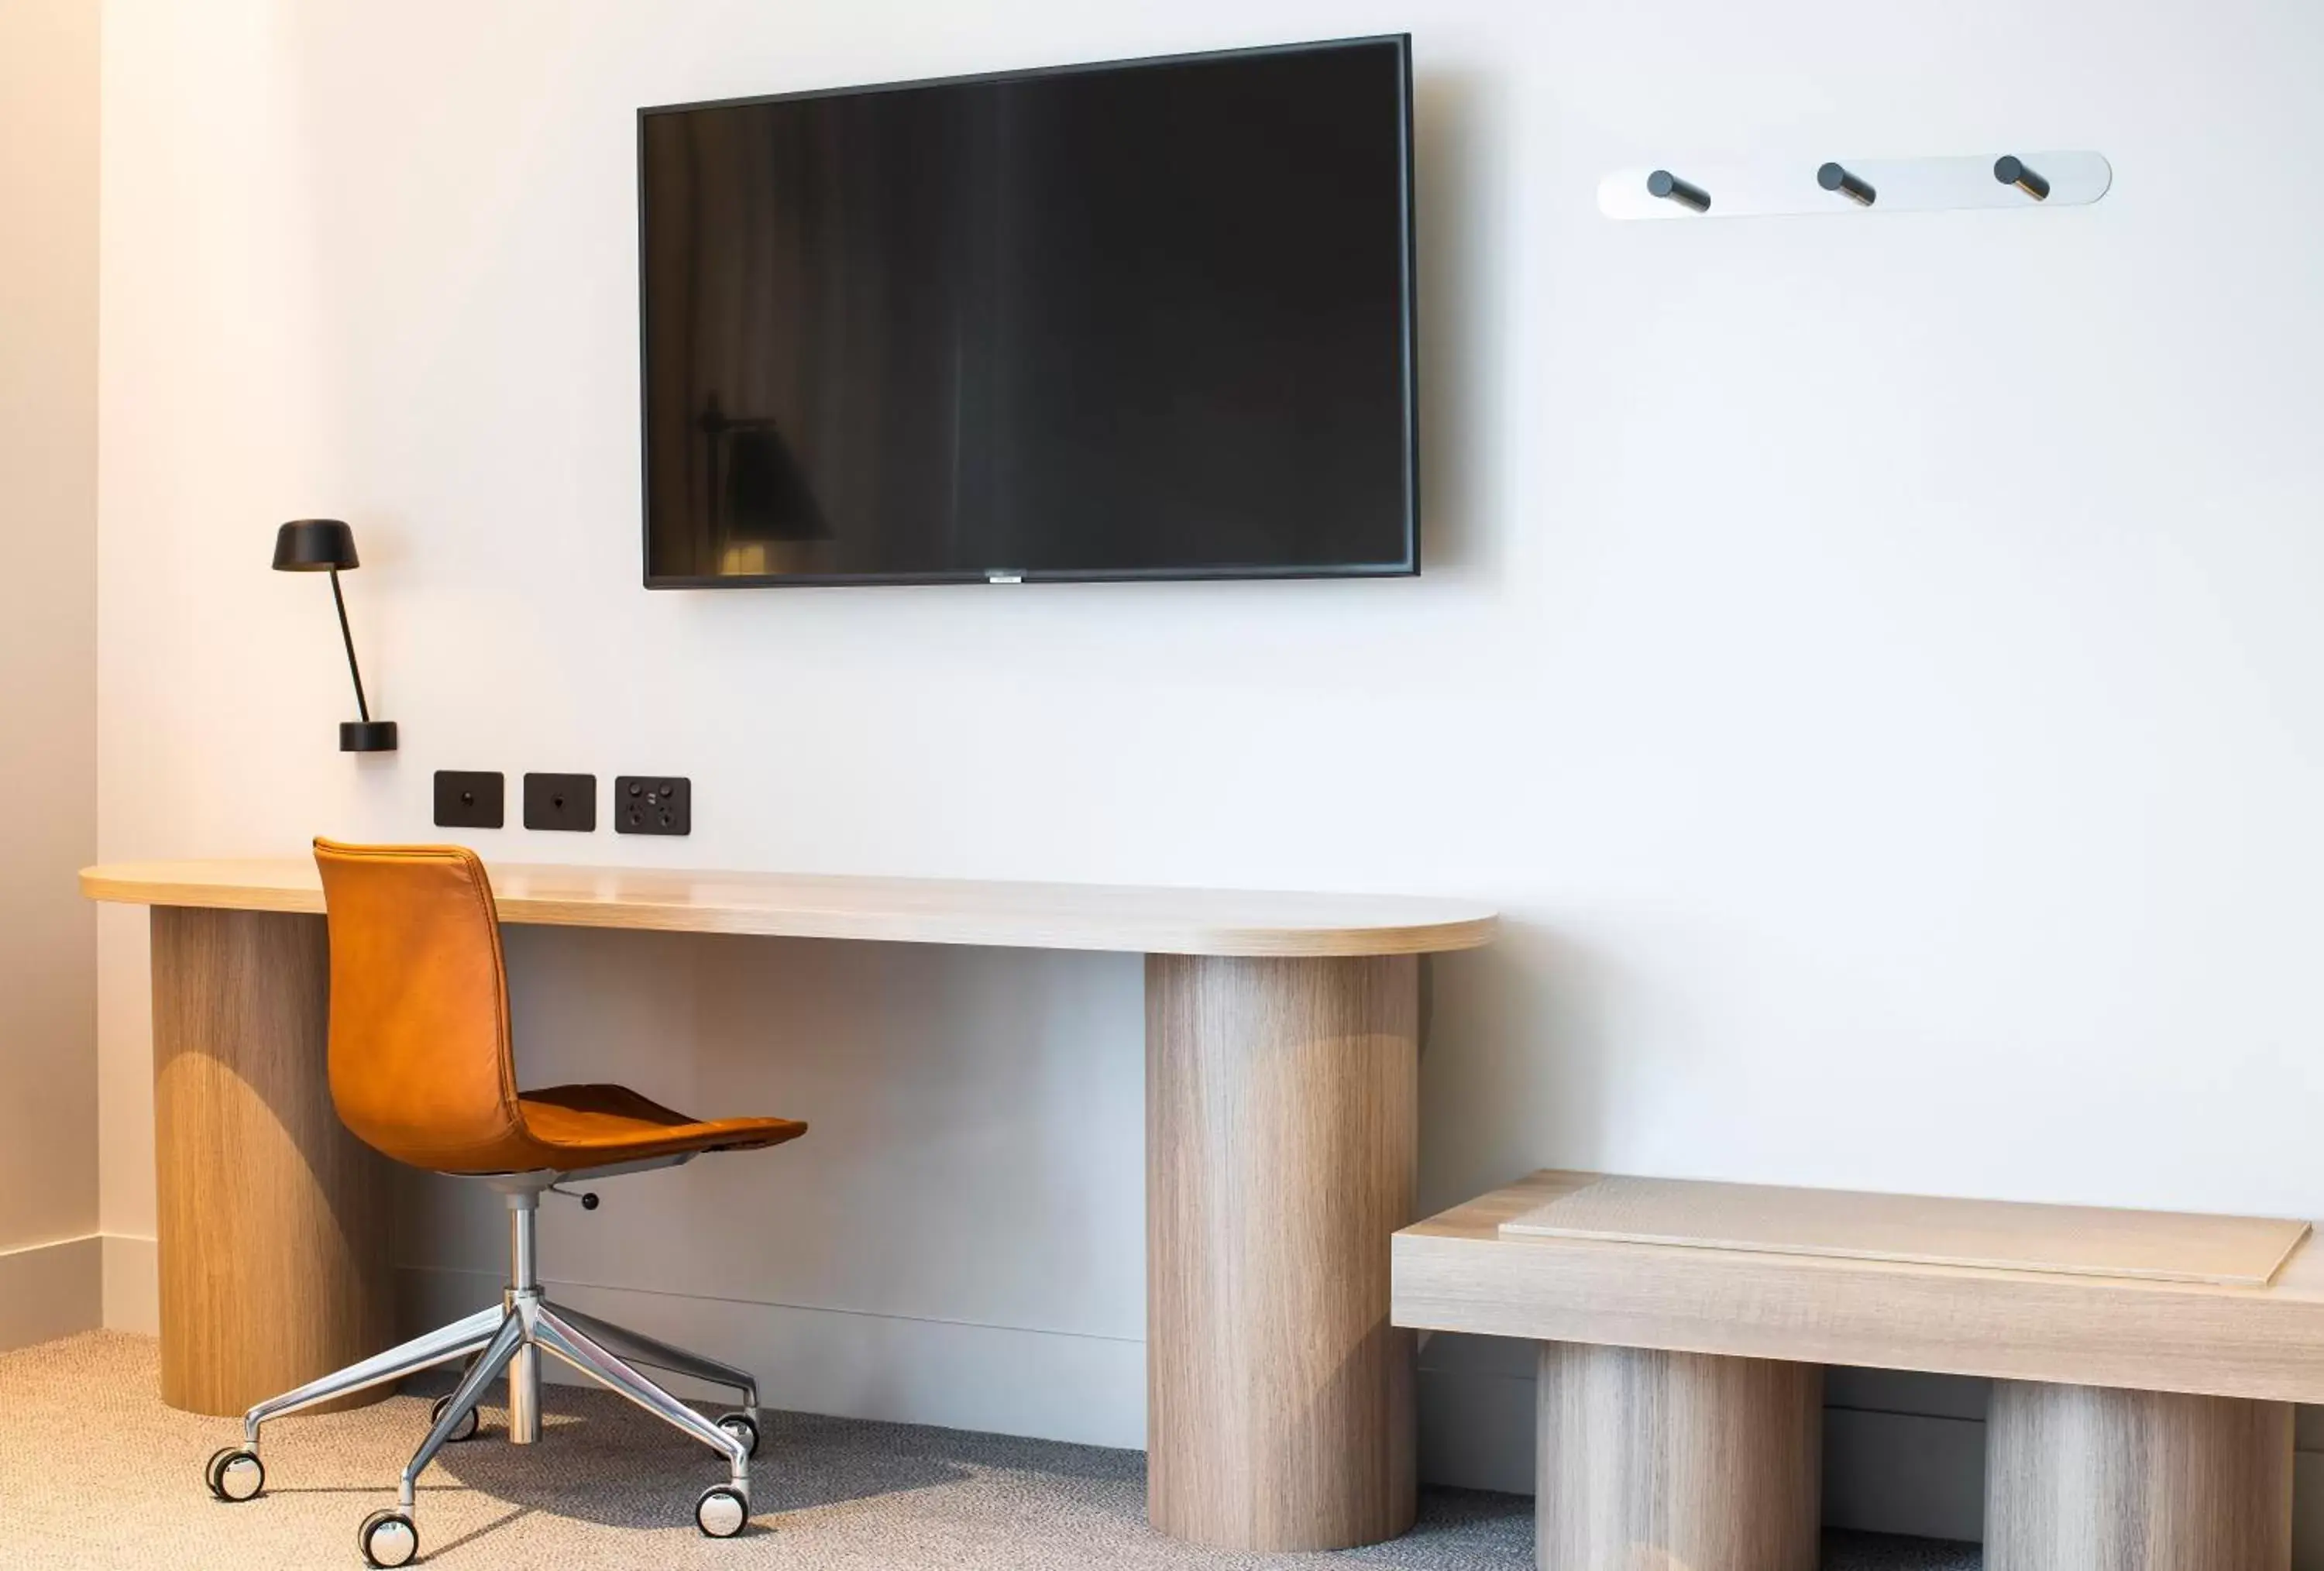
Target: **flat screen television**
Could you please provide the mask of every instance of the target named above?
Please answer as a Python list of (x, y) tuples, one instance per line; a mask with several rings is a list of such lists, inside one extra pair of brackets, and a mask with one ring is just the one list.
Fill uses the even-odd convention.
[(645, 581), (649, 587), (1388, 575), (1419, 570), (1409, 40), (1397, 36), (650, 108), (639, 117)]

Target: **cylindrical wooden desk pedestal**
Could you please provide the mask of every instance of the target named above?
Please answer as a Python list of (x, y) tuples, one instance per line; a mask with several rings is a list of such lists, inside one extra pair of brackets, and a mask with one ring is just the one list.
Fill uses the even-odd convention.
[[(393, 1339), (386, 1163), (341, 1126), (329, 1098), (327, 1065), (327, 946), (322, 916), (155, 906), (151, 914), (161, 1395), (168, 1405), (199, 1413), (238, 1416), (255, 1403), (383, 1350)], [(385, 1386), (336, 1405), (355, 1406), (387, 1395)]]
[(2292, 1562), (2292, 1407), (2287, 1403), (2000, 1380), (1994, 1384), (1988, 1417), (1985, 1564), (1988, 1571), (2288, 1571)]
[(1821, 1365), (1546, 1342), (1541, 1349), (1538, 1390), (1536, 1557), (1539, 1571), (1814, 1571), (1820, 1550), (1822, 1370)]
[(1389, 1325), (1390, 1234), (1414, 1219), (1419, 962), (1412, 956), (1314, 958), (1156, 956), (1148, 958), (1148, 1519), (1161, 1531), (1202, 1544), (1255, 1551), (1323, 1550), (1375, 1542), (1406, 1531), (1416, 1511), (1413, 1336)]

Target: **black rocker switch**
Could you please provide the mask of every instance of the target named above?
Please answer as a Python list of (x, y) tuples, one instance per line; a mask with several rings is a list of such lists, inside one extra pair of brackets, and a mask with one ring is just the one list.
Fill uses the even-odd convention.
[(614, 826), (617, 833), (637, 835), (690, 836), (690, 779), (674, 776), (625, 776), (616, 778), (614, 789)]
[(470, 772), (438, 771), (434, 776), (434, 824), (439, 827), (499, 828), (504, 824), (504, 777), (500, 772)]
[(595, 776), (588, 774), (526, 773), (523, 782), (523, 819), (527, 829), (593, 832), (596, 826)]

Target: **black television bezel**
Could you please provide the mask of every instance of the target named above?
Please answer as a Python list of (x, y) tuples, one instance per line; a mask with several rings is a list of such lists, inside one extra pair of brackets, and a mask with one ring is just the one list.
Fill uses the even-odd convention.
[[(1416, 245), (1410, 33), (1394, 33), (1285, 44), (1209, 51), (646, 106), (636, 111), (641, 488), (641, 555), (644, 587), (649, 589), (797, 588), (908, 585), (1150, 582), (1372, 578), (1417, 576), (1421, 571)], [(1401, 263), (1402, 393), (1405, 420), (1405, 556), (1397, 562), (1257, 566), (1186, 567), (1105, 571), (1019, 570), (999, 563), (987, 569), (930, 573), (859, 574), (657, 575), (653, 570), (650, 485), (651, 424), (648, 410), (646, 126), (650, 117), (758, 105), (1170, 66), (1231, 59), (1306, 53), (1393, 44), (1398, 58), (1399, 204), (1404, 233)]]

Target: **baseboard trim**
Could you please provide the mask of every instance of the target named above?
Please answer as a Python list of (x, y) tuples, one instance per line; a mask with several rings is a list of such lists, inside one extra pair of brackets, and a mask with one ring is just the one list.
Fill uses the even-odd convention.
[(95, 1328), (102, 1322), (102, 1235), (91, 1234), (0, 1251), (0, 1351), (30, 1345)]
[(1824, 1415), (1823, 1474), (1823, 1520), (1826, 1526), (1958, 1540), (1982, 1540), (1984, 1527), (1985, 1425), (1982, 1419), (1827, 1406)]
[(106, 1329), (151, 1335), (159, 1335), (158, 1288), (158, 1244), (152, 1237), (108, 1233), (102, 1234), (103, 1255), (102, 1324)]
[[(800, 1307), (554, 1281), (545, 1290), (576, 1308), (750, 1369), (761, 1378), (761, 1400), (770, 1406), (819, 1414), (923, 1424), (1133, 1449), (1145, 1446), (1146, 1348), (1143, 1341)], [(503, 1284), (497, 1273), (404, 1266), (397, 1271), (397, 1318), (401, 1335), (417, 1334), (498, 1300)], [(678, 1382), (682, 1395), (709, 1394)], [(552, 1379), (564, 1374), (550, 1360)]]
[[(549, 1290), (578, 1308), (725, 1359), (761, 1373), (763, 1402), (795, 1410), (980, 1430), (1120, 1447), (1142, 1448), (1145, 1442), (1145, 1345), (1139, 1340), (761, 1303), (655, 1289), (630, 1289), (556, 1281)], [(158, 1335), (158, 1256), (155, 1240), (124, 1234), (89, 1236), (88, 1301), (85, 1317), (30, 1341), (92, 1327)], [(503, 1284), (497, 1273), (406, 1265), (396, 1270), (397, 1317), (401, 1335), (415, 1334), (497, 1299)]]
[(1417, 1374), (1418, 1474), (1423, 1483), (1530, 1495), (1536, 1491), (1536, 1381), (1531, 1375), (1518, 1376), (1487, 1370), (1432, 1368), (1424, 1363)]

